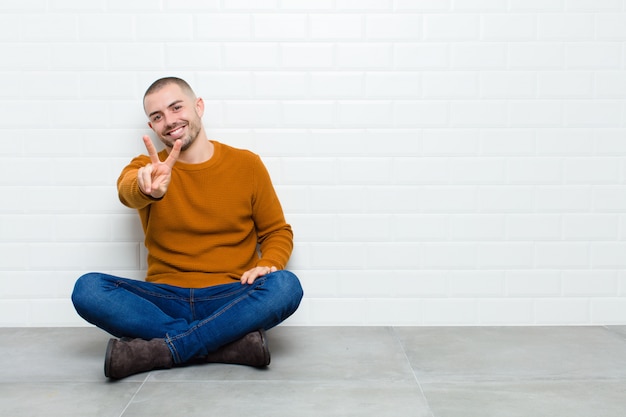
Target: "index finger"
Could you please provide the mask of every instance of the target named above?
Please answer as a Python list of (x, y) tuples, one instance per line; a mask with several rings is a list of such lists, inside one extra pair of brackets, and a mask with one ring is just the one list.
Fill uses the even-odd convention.
[(150, 157), (152, 163), (155, 164), (161, 163), (160, 162), (157, 151), (148, 135), (144, 135), (143, 138), (144, 143)]

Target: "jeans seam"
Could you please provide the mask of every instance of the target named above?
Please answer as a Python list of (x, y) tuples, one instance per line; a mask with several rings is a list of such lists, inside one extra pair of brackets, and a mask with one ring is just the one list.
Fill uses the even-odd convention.
[(266, 280), (260, 280), (259, 285), (255, 286), (251, 291), (246, 292), (241, 296), (234, 300), (229, 304), (220, 310), (220, 312), (208, 318), (201, 321), (197, 324), (190, 328), (186, 331), (173, 337), (168, 336), (169, 340), (172, 342), (187, 336), (197, 330), (197, 329), (219, 317), (224, 313), (242, 301), (250, 297), (250, 294), (255, 291), (257, 291), (262, 287)]

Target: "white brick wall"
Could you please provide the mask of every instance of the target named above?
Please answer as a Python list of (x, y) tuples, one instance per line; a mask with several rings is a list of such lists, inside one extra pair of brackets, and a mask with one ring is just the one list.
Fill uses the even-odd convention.
[(626, 2), (622, 0), (207, 0), (118, 1), (30, 0), (0, 2), (0, 196), (0, 326), (47, 326), (84, 325), (68, 301), (74, 280), (85, 271), (97, 270), (140, 279), (146, 266), (141, 229), (135, 214), (118, 203), (114, 185), (119, 171), (132, 156), (144, 151), (140, 138), (148, 132), (140, 104), (143, 91), (156, 78), (170, 74), (185, 77), (206, 101), (205, 123), (212, 138), (258, 152), (267, 164), (295, 232), (296, 246), (290, 266), (302, 279), (306, 294), (302, 307), (288, 323), (304, 325), (487, 325), (626, 324)]

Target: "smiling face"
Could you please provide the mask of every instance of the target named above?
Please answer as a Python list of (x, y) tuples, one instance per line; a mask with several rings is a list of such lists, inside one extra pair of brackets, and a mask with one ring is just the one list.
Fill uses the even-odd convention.
[(204, 110), (204, 104), (202, 98), (196, 98), (192, 91), (184, 91), (177, 83), (169, 83), (146, 95), (144, 99), (144, 108), (149, 120), (148, 125), (165, 145), (171, 149), (176, 141), (180, 139), (182, 143), (181, 151), (187, 150), (197, 138), (202, 130), (202, 117)]

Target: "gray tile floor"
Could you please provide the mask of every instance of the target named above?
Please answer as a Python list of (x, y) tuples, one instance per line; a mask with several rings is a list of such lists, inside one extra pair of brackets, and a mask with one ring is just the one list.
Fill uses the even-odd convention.
[(108, 335), (94, 328), (0, 328), (0, 416), (81, 416), (136, 416), (273, 416), (358, 416), (507, 417), (512, 416), (623, 417), (626, 413), (626, 327), (295, 327), (283, 326), (267, 332), (272, 352), (272, 365), (264, 370), (238, 366), (213, 364), (146, 373), (115, 382), (107, 381), (103, 375), (103, 357)]

